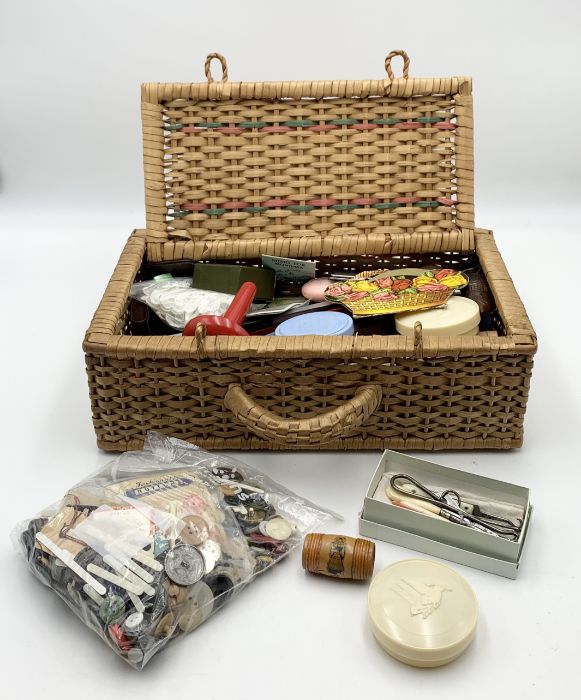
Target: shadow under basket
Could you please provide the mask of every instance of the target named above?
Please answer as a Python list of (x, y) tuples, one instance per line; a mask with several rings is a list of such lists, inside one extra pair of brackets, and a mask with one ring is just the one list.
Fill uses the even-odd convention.
[[(498, 335), (439, 337), (368, 336), (344, 337), (311, 336), (287, 338), (258, 336), (242, 337), (196, 337), (132, 335), (128, 293), (134, 280), (165, 263), (191, 265), (193, 260), (207, 260), (208, 247), (202, 243), (148, 243), (146, 231), (134, 231), (124, 250), (87, 334), (84, 343), (94, 425), (99, 447), (108, 450), (141, 449), (147, 430), (154, 429), (211, 449), (376, 449), (393, 448), (413, 450), (512, 448), (522, 445), (523, 423), (536, 344), (535, 335), (489, 230), (475, 229), (473, 251), (391, 254), (357, 250), (329, 256), (281, 251), (284, 240), (267, 248), (271, 252), (315, 259), (320, 273), (354, 272), (381, 267), (407, 267), (429, 263), (438, 266), (457, 266), (477, 257), (496, 302)], [(250, 246), (241, 246), (237, 262), (257, 262)], [(222, 259), (220, 247), (214, 246), (214, 259)]]

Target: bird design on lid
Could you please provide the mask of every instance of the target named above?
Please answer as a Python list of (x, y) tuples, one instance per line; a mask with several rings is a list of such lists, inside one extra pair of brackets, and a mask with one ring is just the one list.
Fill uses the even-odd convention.
[(427, 619), (432, 613), (440, 607), (444, 592), (452, 592), (452, 590), (438, 584), (430, 583), (423, 583), (402, 578), (393, 586), (392, 590), (410, 604), (410, 612), (411, 616), (421, 615), (423, 619)]

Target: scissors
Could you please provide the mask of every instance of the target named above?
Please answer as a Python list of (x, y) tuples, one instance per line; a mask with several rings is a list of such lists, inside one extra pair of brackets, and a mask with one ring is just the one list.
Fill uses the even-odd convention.
[(412, 477), (406, 474), (394, 474), (390, 480), (390, 490), (399, 496), (404, 496), (403, 500), (409, 499), (422, 501), (428, 511), (452, 521), (492, 534), (510, 538), (518, 539), (522, 528), (522, 520), (518, 520), (516, 524), (511, 520), (485, 512), (478, 505), (463, 500), (458, 492), (452, 489), (447, 489), (438, 494), (432, 491)]

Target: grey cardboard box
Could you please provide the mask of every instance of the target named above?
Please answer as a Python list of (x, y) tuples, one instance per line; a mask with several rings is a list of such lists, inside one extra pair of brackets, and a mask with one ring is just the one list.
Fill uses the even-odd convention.
[[(522, 556), (532, 511), (528, 488), (450, 468), (425, 460), (388, 450), (384, 452), (369, 486), (359, 520), (360, 534), (510, 578), (516, 578)], [(385, 472), (404, 473), (423, 483), (438, 483), (440, 490), (453, 489), (461, 493), (476, 494), (492, 502), (508, 503), (522, 508), (524, 523), (518, 540), (513, 541), (441, 519), (431, 517), (395, 506), (374, 496)]]

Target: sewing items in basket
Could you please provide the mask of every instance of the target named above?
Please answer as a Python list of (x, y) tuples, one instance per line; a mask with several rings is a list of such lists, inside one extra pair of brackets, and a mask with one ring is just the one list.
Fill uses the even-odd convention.
[(182, 330), (189, 320), (195, 316), (208, 314), (220, 316), (225, 312), (233, 299), (233, 295), (224, 293), (193, 288), (191, 278), (174, 278), (170, 275), (161, 275), (151, 280), (138, 282), (133, 284), (130, 291), (130, 297), (144, 303), (153, 310), (167, 324), (176, 330)]
[[(130, 296), (146, 304), (167, 324), (175, 329), (183, 329), (183, 335), (196, 335), (196, 327), (203, 326), (204, 335), (264, 335), (287, 336), (316, 335), (414, 335), (418, 320), (422, 325), (422, 335), (474, 335), (485, 329), (489, 335), (496, 335), (493, 325), (494, 302), (479, 266), (472, 269), (474, 285), (465, 273), (451, 268), (434, 269), (406, 268), (314, 277), (316, 266), (315, 262), (263, 256), (262, 263), (274, 268), (206, 263), (193, 265), (193, 278), (172, 278), (170, 274), (157, 275), (154, 280), (137, 282), (131, 287)], [(261, 286), (262, 303), (255, 303)]]
[(227, 602), (258, 574), (264, 572), (301, 543), (303, 534), (332, 516), (259, 473), (237, 461), (200, 450), (187, 443), (151, 432), (143, 452), (125, 452), (96, 474), (73, 486), (58, 505), (49, 508), (17, 528), (15, 535), (34, 575), (54, 590), (89, 628), (93, 629), (112, 649), (136, 668), (141, 668), (170, 641), (194, 630)]

